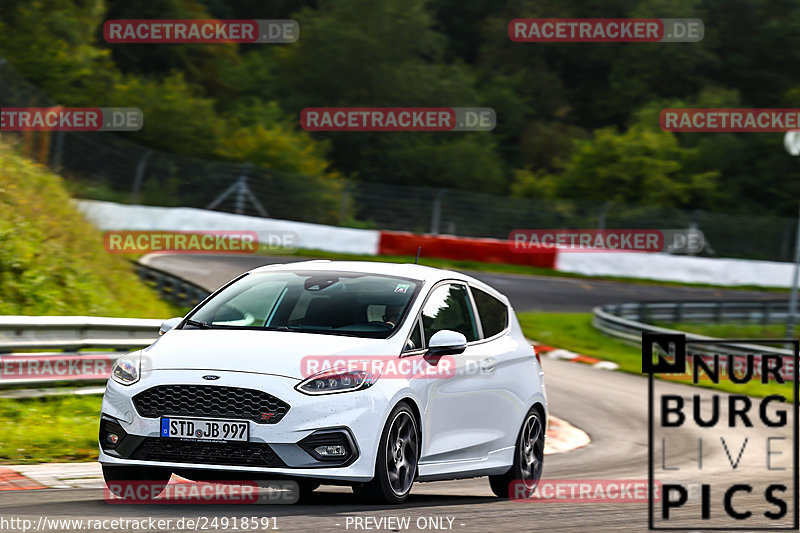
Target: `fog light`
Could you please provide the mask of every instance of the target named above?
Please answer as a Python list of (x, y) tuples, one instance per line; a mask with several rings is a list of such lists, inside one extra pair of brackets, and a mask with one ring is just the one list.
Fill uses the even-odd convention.
[(113, 433), (108, 433), (106, 439), (107, 441), (112, 444), (116, 444), (120, 440), (119, 439), (118, 435)]
[(341, 445), (328, 445), (326, 446), (318, 446), (314, 449), (316, 453), (323, 457), (343, 457), (348, 454), (345, 446)]

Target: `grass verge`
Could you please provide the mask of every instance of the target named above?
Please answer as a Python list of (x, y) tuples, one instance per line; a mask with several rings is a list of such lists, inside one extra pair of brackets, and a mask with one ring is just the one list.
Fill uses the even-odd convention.
[(48, 462), (79, 462), (96, 460), (98, 455), (97, 442), (101, 396), (97, 395), (85, 396), (54, 396), (31, 399), (10, 399), (0, 398), (0, 464), (24, 464)]
[(121, 256), (107, 253), (104, 248), (101, 232), (91, 225), (76, 208), (61, 178), (40, 165), (25, 159), (5, 143), (0, 144), (0, 314), (15, 315), (81, 315), (148, 318), (153, 317), (168, 318), (175, 311), (159, 299), (157, 293), (141, 283), (131, 264)]

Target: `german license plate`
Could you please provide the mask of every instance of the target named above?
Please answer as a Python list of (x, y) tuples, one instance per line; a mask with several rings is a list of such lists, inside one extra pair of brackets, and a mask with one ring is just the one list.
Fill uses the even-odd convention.
[(201, 440), (232, 441), (240, 441), (247, 442), (249, 438), (249, 423), (245, 421), (216, 420), (162, 417), (161, 422), (160, 438), (189, 438)]

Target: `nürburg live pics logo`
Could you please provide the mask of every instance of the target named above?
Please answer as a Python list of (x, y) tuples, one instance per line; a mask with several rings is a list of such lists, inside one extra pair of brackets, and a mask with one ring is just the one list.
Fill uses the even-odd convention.
[[(680, 334), (642, 333), (642, 371), (648, 375), (648, 426), (649, 476), (648, 527), (652, 530), (681, 530), (772, 531), (798, 530), (798, 382), (795, 378), (800, 341), (791, 339), (713, 339), (695, 340)], [(661, 499), (651, 498), (655, 484), (661, 486)]]

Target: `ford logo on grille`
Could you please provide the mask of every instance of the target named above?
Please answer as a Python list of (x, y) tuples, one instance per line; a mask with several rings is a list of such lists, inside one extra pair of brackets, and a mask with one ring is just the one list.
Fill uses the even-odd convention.
[(214, 375), (206, 375), (202, 377), (205, 380), (215, 380), (219, 379), (220, 376)]

